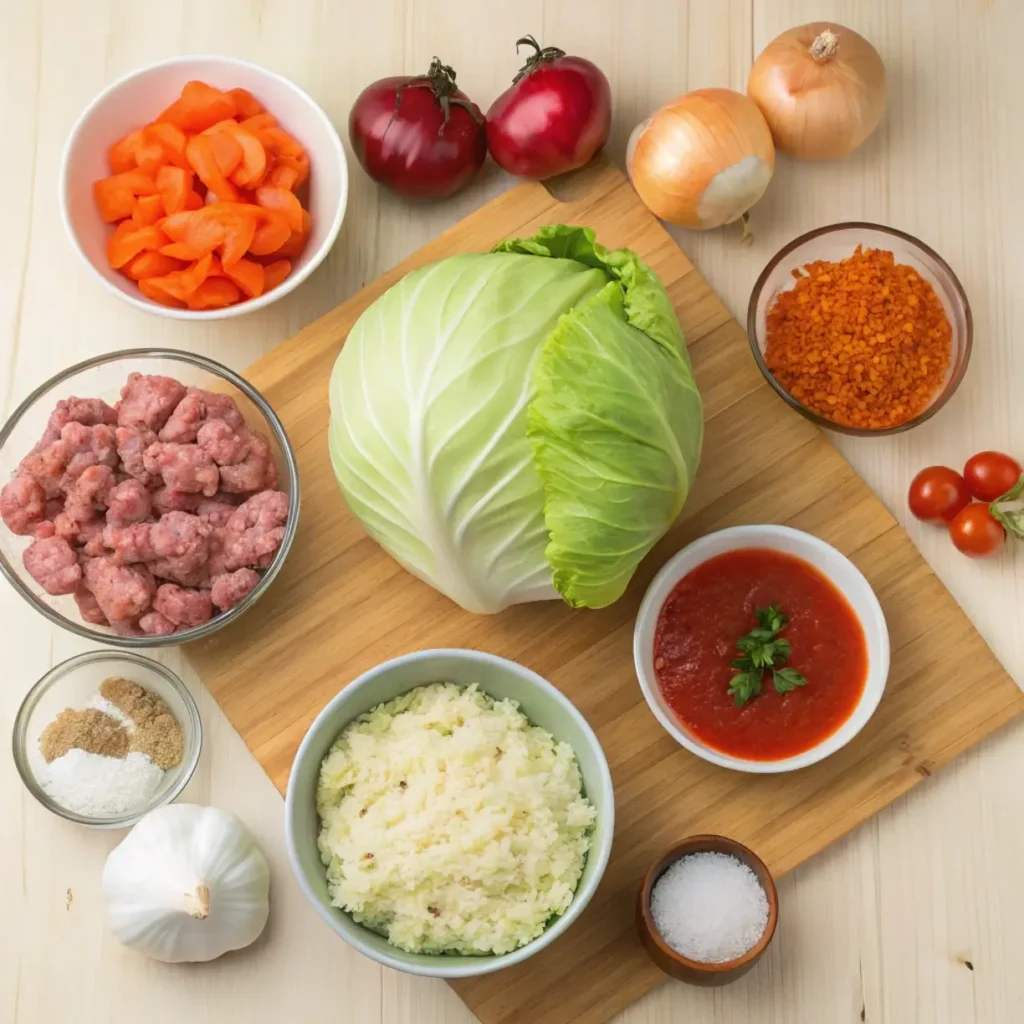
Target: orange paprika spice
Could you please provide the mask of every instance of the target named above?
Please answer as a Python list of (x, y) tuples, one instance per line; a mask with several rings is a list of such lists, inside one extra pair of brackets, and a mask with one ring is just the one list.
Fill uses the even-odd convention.
[(950, 364), (952, 332), (950, 322), (934, 289), (912, 266), (896, 263), (892, 252), (858, 247), (851, 256), (838, 262), (816, 261), (794, 271), (795, 287), (780, 292), (768, 313), (765, 361), (768, 369), (785, 390), (807, 408), (835, 424), (862, 429), (878, 429), (897, 426), (921, 414), (943, 384)]

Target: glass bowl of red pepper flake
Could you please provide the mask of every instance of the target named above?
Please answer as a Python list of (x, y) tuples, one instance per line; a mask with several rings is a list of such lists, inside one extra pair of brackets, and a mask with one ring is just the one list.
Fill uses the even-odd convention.
[(906, 431), (935, 415), (955, 392), (966, 372), (973, 341), (973, 319), (965, 291), (949, 265), (933, 250), (909, 234), (875, 223), (847, 222), (816, 229), (789, 242), (765, 267), (753, 289), (748, 309), (748, 335), (755, 360), (768, 382), (788, 404), (821, 427), (856, 436), (879, 436)]

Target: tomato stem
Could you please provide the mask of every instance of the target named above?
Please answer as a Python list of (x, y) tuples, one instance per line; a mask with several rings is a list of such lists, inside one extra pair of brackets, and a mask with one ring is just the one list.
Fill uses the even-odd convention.
[(524, 77), (534, 72), (542, 63), (553, 61), (566, 55), (564, 51), (556, 47), (546, 47), (542, 48), (532, 35), (527, 35), (516, 41), (516, 48), (517, 54), (521, 46), (532, 46), (536, 52), (528, 58), (526, 62), (513, 79), (513, 85)]
[(454, 95), (457, 90), (455, 70), (451, 66), (443, 64), (435, 55), (426, 74), (413, 77), (398, 87), (395, 102), (395, 113), (398, 114), (404, 89), (409, 88), (427, 88), (431, 89), (443, 112), (443, 119), (437, 135), (442, 135), (449, 121), (452, 104), (467, 110), (478, 124), (483, 124), (483, 118), (478, 109), (470, 101)]
[(1019, 507), (1019, 503), (1024, 492), (1024, 474), (1022, 474), (1016, 485), (989, 505), (989, 511), (991, 515), (1003, 528), (1008, 535), (1018, 539), (1024, 539), (1024, 508)]

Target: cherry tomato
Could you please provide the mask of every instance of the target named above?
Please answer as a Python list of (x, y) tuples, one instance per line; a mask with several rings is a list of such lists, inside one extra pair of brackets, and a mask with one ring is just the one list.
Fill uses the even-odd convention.
[(517, 50), (522, 45), (532, 46), (535, 51), (514, 79), (512, 85), (494, 101), (487, 114), (487, 141), (492, 157), (504, 170), (521, 177), (543, 179), (570, 171), (586, 164), (607, 142), (611, 124), (611, 90), (607, 78), (592, 62), (569, 55), (554, 47), (541, 48), (531, 35), (517, 41)]
[(972, 495), (980, 501), (992, 502), (1013, 488), (1022, 475), (1022, 466), (1010, 456), (994, 451), (983, 451), (971, 457), (965, 465), (963, 476)]
[(911, 513), (919, 520), (938, 523), (948, 522), (970, 503), (971, 495), (963, 478), (956, 471), (944, 466), (931, 466), (920, 471), (911, 482), (908, 495), (908, 502)]
[(1004, 527), (993, 518), (986, 503), (974, 502), (962, 509), (949, 524), (949, 531), (953, 544), (964, 554), (973, 558), (989, 557), (998, 554), (1004, 546), (1006, 535)]
[(356, 99), (349, 117), (349, 135), (355, 155), (370, 177), (399, 194), (411, 198), (438, 199), (448, 197), (466, 185), (486, 160), (487, 146), (484, 119), (478, 107), (455, 87), (456, 72), (435, 57), (426, 75), (386, 78), (370, 84)]

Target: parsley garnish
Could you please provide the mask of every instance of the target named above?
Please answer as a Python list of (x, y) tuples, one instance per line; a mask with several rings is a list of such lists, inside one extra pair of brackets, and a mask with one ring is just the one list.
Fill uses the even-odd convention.
[(779, 606), (772, 605), (765, 609), (758, 608), (755, 612), (758, 625), (737, 641), (736, 646), (739, 656), (731, 664), (740, 671), (731, 679), (728, 690), (738, 708), (742, 707), (747, 701), (761, 693), (764, 673), (771, 670), (775, 691), (781, 695), (808, 683), (807, 679), (793, 667), (784, 667), (791, 653), (789, 640), (778, 636), (788, 623), (788, 618)]

